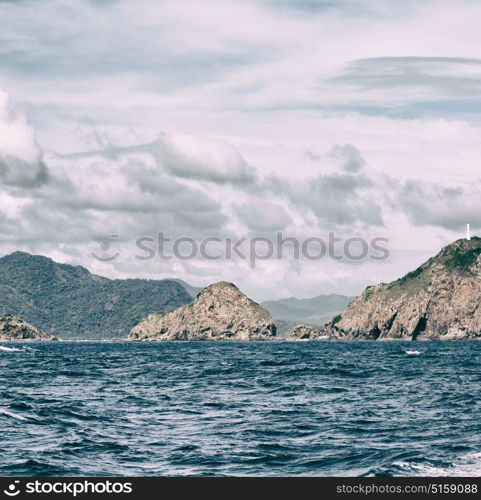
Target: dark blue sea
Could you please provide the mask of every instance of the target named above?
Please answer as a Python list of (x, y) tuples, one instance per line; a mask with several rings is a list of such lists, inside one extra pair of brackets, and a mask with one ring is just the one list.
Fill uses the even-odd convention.
[(481, 342), (383, 342), (155, 343), (61, 342), (57, 343), (0, 344), (0, 475), (163, 475), (243, 475), (363, 476), (368, 475), (481, 475)]

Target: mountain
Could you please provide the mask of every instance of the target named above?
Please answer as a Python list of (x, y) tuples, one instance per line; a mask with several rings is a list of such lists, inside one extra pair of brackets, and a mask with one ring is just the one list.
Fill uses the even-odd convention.
[(289, 298), (272, 301), (261, 302), (261, 305), (268, 310), (276, 321), (281, 320), (284, 322), (297, 324), (301, 322), (306, 324), (315, 325), (322, 325), (333, 318), (349, 304), (356, 297), (350, 297), (342, 295), (332, 294), (330, 295), (322, 295), (307, 299)]
[(16, 252), (0, 259), (0, 313), (17, 315), (48, 333), (65, 338), (124, 338), (139, 321), (150, 313), (172, 310), (191, 301), (191, 297), (182, 285), (171, 280), (147, 280), (139, 279), (113, 280), (92, 274), (83, 267), (57, 263), (48, 258), (21, 252)]
[(388, 284), (383, 283), (368, 288), (341, 313), (323, 328), (322, 335), (328, 335), (334, 338), (355, 339), (388, 339), (411, 340), (433, 339), (440, 340), (469, 339), (481, 339), (481, 239), (476, 237), (469, 240), (459, 240), (442, 249), (440, 253), (400, 279)]
[(0, 318), (0, 341), (51, 341), (58, 340), (53, 336), (45, 333), (16, 316), (6, 315)]
[(180, 279), (174, 278), (170, 280), (180, 284), (187, 292), (192, 299), (195, 299), (197, 296), (203, 289), (202, 287), (195, 287), (191, 285)]
[(268, 311), (250, 299), (231, 283), (220, 282), (209, 286), (202, 291), (193, 302), (169, 313), (150, 315), (132, 330), (128, 340), (274, 340), (276, 335), (276, 328)]

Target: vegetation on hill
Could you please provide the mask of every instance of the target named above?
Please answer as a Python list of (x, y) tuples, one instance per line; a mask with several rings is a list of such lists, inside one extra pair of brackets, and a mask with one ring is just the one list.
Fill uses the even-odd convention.
[(59, 264), (45, 257), (32, 255), (22, 252), (16, 252), (0, 259), (0, 313), (17, 315), (48, 333), (65, 338), (124, 338), (136, 324), (149, 314), (156, 312), (173, 310), (190, 301), (191, 297), (182, 285), (172, 280), (147, 280), (137, 279), (113, 280), (92, 274), (84, 267)]
[(481, 247), (475, 247), (467, 249), (456, 247), (452, 251), (445, 261), (445, 265), (449, 268), (456, 268), (463, 271), (468, 271), (476, 262), (478, 258), (481, 253)]

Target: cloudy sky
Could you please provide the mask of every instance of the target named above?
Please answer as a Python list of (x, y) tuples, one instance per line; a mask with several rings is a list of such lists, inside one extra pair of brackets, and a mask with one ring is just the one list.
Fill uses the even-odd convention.
[[(149, 0), (42, 0), (5, 0), (0, 0), (0, 255), (19, 249), (52, 257), (59, 261), (84, 265), (92, 271), (113, 277), (181, 278), (196, 286), (227, 279), (258, 300), (291, 296), (306, 297), (333, 292), (355, 294), (371, 283), (394, 279), (417, 266), (448, 243), (464, 235), (464, 224), (470, 221), (474, 231), (481, 230), (480, 168), (481, 164), (481, 6), (478, 1), (288, 0), (184, 0), (180, 2)], [(341, 238), (388, 238), (389, 260), (271, 259), (258, 262), (254, 270), (244, 259), (137, 259), (136, 239), (163, 233), (170, 238), (271, 238), (280, 230), (285, 237), (326, 239), (329, 231)], [(101, 262), (91, 255), (104, 255), (101, 242), (110, 241), (110, 252), (121, 254), (111, 262)]]

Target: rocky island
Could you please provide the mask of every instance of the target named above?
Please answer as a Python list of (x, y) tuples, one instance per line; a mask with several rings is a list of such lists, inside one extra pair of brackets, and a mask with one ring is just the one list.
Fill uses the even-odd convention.
[(0, 318), (0, 341), (51, 341), (58, 340), (57, 338), (44, 332), (15, 316), (10, 315), (6, 315)]
[(276, 328), (269, 312), (246, 296), (233, 283), (219, 282), (208, 287), (201, 291), (193, 302), (168, 313), (150, 314), (139, 324), (132, 329), (128, 339), (136, 341), (180, 340), (235, 340), (239, 341), (260, 340), (276, 340)]
[(423, 264), (418, 268), (396, 281), (369, 287), (340, 314), (322, 328), (320, 335), (335, 339), (358, 340), (459, 340), (481, 339), (481, 238), (476, 237), (469, 240), (465, 239), (459, 240), (442, 249), (440, 253)]

